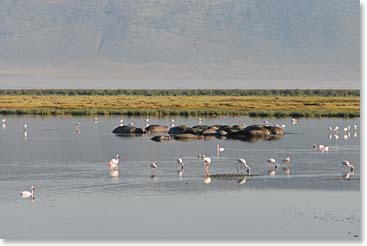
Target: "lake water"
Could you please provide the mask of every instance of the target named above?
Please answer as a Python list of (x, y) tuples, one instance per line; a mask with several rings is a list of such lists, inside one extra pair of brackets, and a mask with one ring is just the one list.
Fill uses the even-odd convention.
[[(59, 117), (7, 116), (6, 126), (0, 130), (0, 238), (11, 240), (69, 240), (202, 241), (289, 241), (319, 240), (338, 241), (360, 241), (361, 198), (360, 191), (360, 148), (359, 131), (346, 134), (341, 129), (337, 136), (329, 136), (328, 125), (337, 126), (359, 125), (361, 119), (299, 119), (296, 124), (291, 124), (291, 119), (268, 119), (271, 124), (286, 124), (286, 134), (281, 140), (250, 142), (214, 139), (210, 140), (174, 141), (158, 143), (150, 140), (152, 135), (133, 137), (116, 136), (111, 132), (119, 123), (121, 117), (99, 117), (98, 123), (94, 123), (93, 117)], [(196, 157), (199, 152), (212, 158), (210, 174), (223, 174), (236, 173), (236, 159), (245, 158), (256, 176), (247, 178), (247, 183), (239, 184), (236, 179), (213, 179), (210, 184), (203, 183), (203, 161)], [(203, 119), (203, 124), (252, 124), (261, 123), (266, 119), (242, 117), (215, 117)], [(274, 158), (280, 163), (290, 153), (293, 157), (289, 176), (281, 168), (275, 176), (269, 176), (267, 159)], [(112, 177), (106, 163), (120, 153), (119, 177)], [(353, 175), (348, 179), (343, 178), (344, 171), (341, 162), (346, 159), (352, 161), (356, 167)], [(31, 185), (36, 185), (35, 200), (21, 199), (19, 191), (30, 190)], [(145, 127), (145, 118), (124, 116), (124, 124), (134, 122), (134, 126)], [(185, 124), (191, 126), (198, 124), (197, 118), (185, 118), (175, 117), (175, 125)], [(184, 158), (185, 169), (182, 179), (177, 176), (176, 157)], [(330, 145), (331, 150), (327, 153), (317, 152), (312, 147), (313, 143)], [(170, 118), (150, 118), (150, 124), (171, 124)], [(152, 161), (158, 161), (159, 166), (154, 176), (149, 166)], [(223, 146), (224, 150), (218, 157), (216, 152), (216, 144)], [(75, 124), (80, 121), (80, 133), (75, 132)], [(28, 124), (27, 138), (22, 126)]]

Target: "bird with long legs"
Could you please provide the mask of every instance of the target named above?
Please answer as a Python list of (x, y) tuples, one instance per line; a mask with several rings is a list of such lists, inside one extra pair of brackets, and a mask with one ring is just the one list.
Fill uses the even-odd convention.
[(284, 159), (281, 161), (283, 162), (282, 167), (283, 171), (288, 175), (290, 174), (290, 164), (292, 159), (291, 156), (292, 158), (291, 154), (287, 154), (289, 155)]
[(220, 146), (222, 145), (217, 144), (216, 147), (216, 153), (218, 157), (220, 153), (223, 152), (224, 152), (224, 147)]
[(211, 183), (212, 180), (210, 174), (209, 175), (209, 170), (211, 163), (211, 158), (209, 157), (205, 157), (207, 156), (203, 155), (204, 165), (204, 183), (207, 184)]
[(237, 171), (238, 175), (240, 173), (242, 173), (243, 169), (246, 169), (247, 176), (248, 175), (250, 174), (250, 170), (251, 170), (247, 163), (245, 159), (241, 158), (239, 159), (237, 159)]
[[(276, 174), (278, 170), (278, 165), (275, 159), (271, 158), (267, 160), (267, 161), (269, 165), (268, 175), (272, 176), (276, 175)], [(274, 168), (273, 166), (274, 164)]]
[(180, 178), (183, 176), (184, 168), (184, 164), (182, 158), (177, 158), (177, 173)]
[(35, 186), (31, 186), (31, 191), (24, 191), (20, 192), (20, 196), (23, 198), (32, 198), (30, 199), (34, 200)]
[(156, 183), (158, 182), (157, 177), (157, 173), (158, 163), (159, 162), (155, 161), (150, 164), (151, 170), (151, 174), (150, 176), (153, 182)]
[(108, 167), (111, 169), (117, 169), (119, 164), (120, 158), (119, 154), (116, 154), (116, 156), (113, 160), (112, 158), (108, 164)]
[(353, 172), (355, 170), (355, 166), (350, 162), (352, 161), (347, 160), (343, 160), (345, 161), (342, 161), (343, 168), (349, 169), (349, 170)]

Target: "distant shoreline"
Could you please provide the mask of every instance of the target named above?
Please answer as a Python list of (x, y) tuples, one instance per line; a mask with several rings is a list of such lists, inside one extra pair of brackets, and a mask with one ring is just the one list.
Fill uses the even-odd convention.
[(0, 90), (0, 114), (12, 114), (21, 115), (25, 114), (42, 115), (72, 115), (76, 116), (101, 115), (154, 116), (158, 117), (171, 116), (239, 116), (262, 117), (334, 117), (345, 118), (360, 117), (360, 90), (355, 90)]
[(120, 95), (133, 96), (131, 95), (140, 96), (325, 96), (329, 97), (340, 96), (340, 97), (347, 96), (360, 96), (360, 89), (0, 89), (0, 96), (5, 95), (68, 95), (72, 96), (79, 95)]

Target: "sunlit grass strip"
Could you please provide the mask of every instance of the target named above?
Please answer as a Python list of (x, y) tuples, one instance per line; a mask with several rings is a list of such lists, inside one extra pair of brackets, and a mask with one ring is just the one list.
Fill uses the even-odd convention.
[(207, 116), (215, 116), (223, 115), (234, 116), (247, 115), (253, 117), (355, 117), (360, 117), (360, 97), (331, 97), (309, 96), (207, 96), (153, 96), (149, 97), (143, 96), (66, 96), (62, 95), (42, 96), (20, 95), (22, 96), (0, 96), (0, 114), (25, 114), (48, 115), (109, 115), (154, 116), (196, 116), (200, 115)]

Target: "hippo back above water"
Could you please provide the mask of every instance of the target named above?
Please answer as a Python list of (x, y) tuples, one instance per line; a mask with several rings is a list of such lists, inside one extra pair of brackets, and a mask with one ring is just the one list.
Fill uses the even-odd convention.
[(146, 130), (144, 131), (149, 132), (167, 132), (169, 131), (169, 127), (164, 125), (150, 125), (144, 129)]

